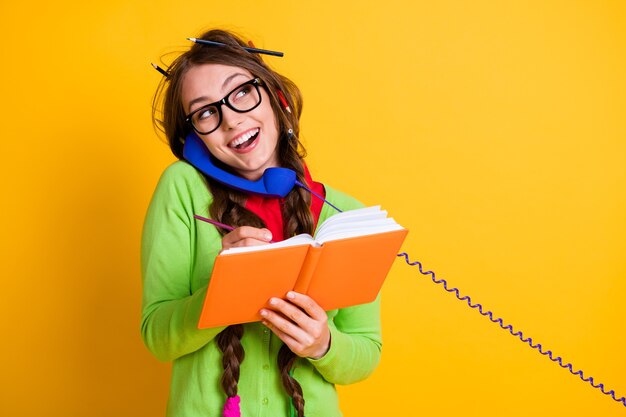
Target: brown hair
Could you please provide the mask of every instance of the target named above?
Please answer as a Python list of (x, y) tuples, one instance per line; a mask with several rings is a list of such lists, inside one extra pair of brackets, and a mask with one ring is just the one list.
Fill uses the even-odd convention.
[[(152, 116), (155, 127), (165, 133), (171, 150), (176, 157), (182, 160), (184, 140), (191, 128), (185, 121), (186, 116), (181, 98), (183, 77), (191, 67), (206, 64), (221, 64), (243, 68), (263, 81), (278, 125), (278, 159), (280, 166), (295, 170), (299, 182), (305, 182), (303, 159), (307, 153), (299, 140), (299, 121), (302, 110), (302, 98), (299, 90), (293, 82), (269, 68), (258, 55), (242, 49), (248, 45), (239, 37), (223, 30), (212, 30), (205, 33), (199, 38), (223, 43), (228, 46), (208, 46), (197, 43), (173, 61), (168, 70), (168, 76), (163, 78), (154, 97)], [(245, 208), (246, 194), (226, 187), (208, 177), (204, 176), (214, 199), (208, 210), (214, 220), (237, 227), (245, 225), (257, 227), (265, 227), (264, 221)], [(234, 397), (237, 393), (240, 364), (245, 356), (240, 342), (243, 335), (243, 325), (228, 326), (217, 337), (217, 343), (223, 354), (223, 366), (222, 387), (227, 397)], [(284, 199), (281, 210), (284, 221), (283, 233), (286, 238), (301, 233), (313, 234), (314, 222), (310, 209), (311, 195), (297, 186)], [(289, 373), (297, 356), (284, 344), (280, 350), (277, 360), (284, 388), (290, 396), (299, 417), (304, 417), (304, 399), (300, 385)], [(277, 91), (281, 91), (292, 112), (283, 111)], [(157, 117), (161, 101), (163, 109), (162, 118)], [(229, 166), (216, 162), (222, 169), (230, 170)]]

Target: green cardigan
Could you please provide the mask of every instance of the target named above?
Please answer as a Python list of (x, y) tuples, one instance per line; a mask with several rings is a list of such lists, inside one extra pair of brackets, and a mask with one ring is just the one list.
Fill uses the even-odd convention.
[[(148, 349), (160, 360), (173, 362), (167, 417), (220, 417), (225, 398), (220, 383), (222, 373), (221, 354), (213, 338), (224, 328), (197, 329), (197, 324), (215, 258), (221, 249), (221, 237), (214, 226), (194, 220), (193, 214), (206, 215), (212, 199), (203, 177), (187, 162), (177, 161), (165, 170), (156, 188), (146, 216), (143, 230), (141, 260), (143, 287), (141, 334)], [(295, 362), (293, 374), (303, 388), (306, 417), (333, 417), (342, 415), (334, 384), (349, 384), (367, 378), (377, 366), (381, 352), (379, 303), (379, 299), (372, 303), (327, 312), (332, 345), (326, 355), (318, 360), (299, 359)], [(257, 322), (245, 324), (242, 342), (246, 357), (241, 366), (239, 392), (243, 417), (279, 417), (288, 415), (290, 399), (282, 387), (276, 360), (282, 341), (261, 324)], [(362, 207), (356, 200), (326, 186), (326, 198), (344, 211)], [(325, 203), (320, 216), (319, 224), (336, 212)]]

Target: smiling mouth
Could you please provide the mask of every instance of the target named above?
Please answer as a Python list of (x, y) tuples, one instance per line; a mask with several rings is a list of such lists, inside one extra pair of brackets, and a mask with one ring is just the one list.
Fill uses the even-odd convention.
[(260, 131), (258, 128), (248, 132), (244, 134), (238, 138), (232, 141), (228, 145), (228, 147), (236, 149), (244, 149), (248, 147), (253, 144), (258, 137)]

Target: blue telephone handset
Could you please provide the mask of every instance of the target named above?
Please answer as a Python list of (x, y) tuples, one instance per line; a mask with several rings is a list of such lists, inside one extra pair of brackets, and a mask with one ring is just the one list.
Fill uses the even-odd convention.
[(186, 160), (197, 169), (208, 176), (225, 185), (241, 191), (251, 193), (272, 197), (285, 197), (293, 188), (296, 184), (296, 174), (292, 169), (277, 167), (267, 168), (259, 180), (253, 181), (245, 179), (230, 173), (216, 166), (213, 160), (214, 156), (209, 151), (205, 145), (193, 130), (187, 135), (183, 150), (183, 155)]

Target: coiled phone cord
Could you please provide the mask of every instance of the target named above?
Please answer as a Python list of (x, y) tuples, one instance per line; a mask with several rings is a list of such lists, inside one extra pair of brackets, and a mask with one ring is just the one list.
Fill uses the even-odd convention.
[[(503, 330), (508, 330), (511, 335), (517, 337), (521, 341), (542, 354), (563, 368), (567, 369), (572, 374), (580, 377), (581, 380), (590, 384), (593, 388), (600, 389), (602, 393), (611, 397), (615, 401), (626, 407), (626, 397), (617, 398), (615, 391), (606, 389), (603, 383), (596, 384), (593, 377), (585, 377), (582, 370), (574, 371), (572, 363), (564, 363), (563, 359), (559, 356), (555, 357), (551, 350), (545, 350), (540, 343), (534, 344), (532, 338), (525, 338), (521, 331), (514, 331), (513, 326), (509, 324), (505, 325), (503, 319), (498, 317), (494, 319), (494, 314), (490, 311), (484, 311), (483, 306), (479, 303), (473, 304), (470, 296), (461, 296), (458, 288), (448, 288), (448, 282), (444, 279), (437, 279), (433, 271), (428, 271), (424, 272), (421, 262), (417, 261), (411, 262), (406, 251), (396, 255), (399, 257), (403, 257), (409, 266), (418, 266), (419, 272), (423, 275), (430, 275), (432, 281), (436, 284), (441, 284), (446, 291), (454, 294), (457, 299), (461, 301), (466, 301), (468, 306), (473, 309), (477, 309), (481, 315), (488, 317), (490, 321), (498, 324)], [(339, 212), (343, 212), (341, 210), (296, 180), (296, 184), (305, 189), (315, 196), (331, 206)]]
[(498, 317), (494, 319), (494, 314), (490, 311), (484, 311), (483, 306), (479, 303), (473, 304), (471, 298), (468, 296), (461, 297), (460, 292), (458, 288), (448, 288), (448, 282), (444, 279), (437, 279), (434, 272), (429, 270), (424, 273), (421, 262), (417, 261), (411, 262), (409, 256), (405, 251), (396, 256), (403, 257), (409, 266), (418, 266), (420, 274), (429, 275), (432, 281), (436, 284), (441, 284), (446, 291), (454, 294), (457, 299), (461, 301), (466, 301), (468, 306), (473, 309), (477, 309), (480, 314), (489, 318), (493, 323), (497, 323), (503, 330), (508, 330), (511, 335), (517, 337), (524, 343), (540, 352), (543, 356), (548, 356), (550, 360), (557, 363), (563, 368), (567, 369), (572, 374), (580, 377), (581, 380), (590, 384), (593, 388), (600, 389), (603, 394), (611, 396), (613, 400), (620, 403), (626, 407), (626, 397), (617, 398), (614, 390), (607, 390), (603, 383), (596, 384), (593, 377), (585, 377), (582, 370), (574, 371), (572, 363), (564, 363), (563, 359), (559, 356), (556, 358), (551, 350), (545, 350), (541, 344), (533, 344), (532, 337), (525, 338), (521, 331), (514, 331), (513, 326), (509, 324), (505, 326), (503, 319)]

